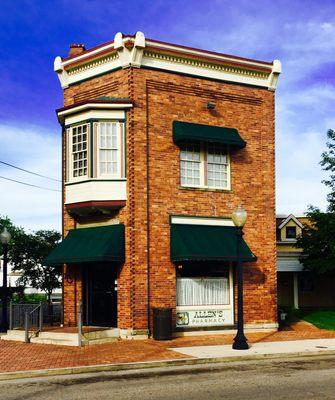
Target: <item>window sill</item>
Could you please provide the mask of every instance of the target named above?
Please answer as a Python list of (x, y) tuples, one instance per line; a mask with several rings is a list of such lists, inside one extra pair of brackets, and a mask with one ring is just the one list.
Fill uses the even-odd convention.
[(90, 182), (124, 182), (128, 180), (125, 178), (103, 178), (90, 178), (88, 179), (81, 180), (75, 181), (70, 181), (65, 183), (65, 186), (75, 185), (78, 184)]
[(223, 189), (204, 187), (199, 187), (183, 186), (179, 186), (180, 191), (181, 190), (192, 191), (211, 192), (231, 193), (233, 193), (232, 189)]

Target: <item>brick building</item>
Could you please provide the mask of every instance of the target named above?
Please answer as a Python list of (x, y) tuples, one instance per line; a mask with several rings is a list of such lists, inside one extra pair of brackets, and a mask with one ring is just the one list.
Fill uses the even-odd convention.
[(83, 303), (84, 323), (88, 325), (118, 326), (121, 337), (146, 336), (152, 331), (152, 307), (172, 307), (176, 334), (192, 330), (225, 329), (235, 326), (236, 289), (234, 261), (236, 257), (235, 232), (230, 214), (241, 203), (249, 214), (244, 235), (245, 283), (244, 291), (246, 328), (276, 329), (276, 252), (274, 134), (275, 89), (281, 68), (279, 61), (263, 62), (151, 40), (139, 32), (133, 36), (116, 34), (114, 41), (88, 50), (82, 45), (71, 45), (69, 57), (55, 59), (55, 66), (64, 94), (64, 107), (56, 111), (63, 130), (63, 214), (64, 240), (49, 257), (49, 264), (64, 264), (64, 321), (66, 325), (76, 325), (79, 308)]

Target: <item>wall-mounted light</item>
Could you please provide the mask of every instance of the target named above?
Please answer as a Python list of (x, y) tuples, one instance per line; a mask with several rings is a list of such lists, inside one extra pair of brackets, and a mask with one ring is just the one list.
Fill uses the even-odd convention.
[(216, 104), (212, 102), (208, 102), (207, 105), (207, 109), (210, 110), (214, 110), (216, 108)]

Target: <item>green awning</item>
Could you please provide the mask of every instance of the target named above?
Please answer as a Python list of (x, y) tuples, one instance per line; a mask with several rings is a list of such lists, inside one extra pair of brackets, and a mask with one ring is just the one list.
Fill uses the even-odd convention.
[(70, 230), (66, 237), (48, 256), (44, 261), (44, 265), (58, 265), (76, 263), (99, 262), (111, 262), (113, 261), (120, 262), (124, 261), (125, 253), (125, 237), (123, 224)]
[(173, 140), (175, 144), (192, 141), (200, 142), (205, 142), (218, 143), (228, 145), (232, 147), (239, 148), (243, 148), (246, 146), (246, 142), (242, 139), (237, 130), (233, 128), (229, 128), (191, 123), (177, 121), (173, 121)]
[[(228, 226), (191, 225), (181, 224), (171, 224), (171, 260), (175, 262), (188, 261), (236, 261), (237, 246), (236, 228)], [(243, 239), (242, 248), (242, 259), (247, 262), (256, 261), (256, 257)]]

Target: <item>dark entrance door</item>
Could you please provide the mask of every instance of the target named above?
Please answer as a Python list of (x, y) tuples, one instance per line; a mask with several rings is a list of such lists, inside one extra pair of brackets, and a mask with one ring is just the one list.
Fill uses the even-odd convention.
[(86, 291), (86, 302), (85, 306), (86, 312), (86, 325), (116, 327), (117, 325), (117, 293), (116, 289), (117, 269), (117, 265), (105, 264), (95, 264), (93, 265), (88, 265), (86, 269), (86, 283), (85, 287)]

